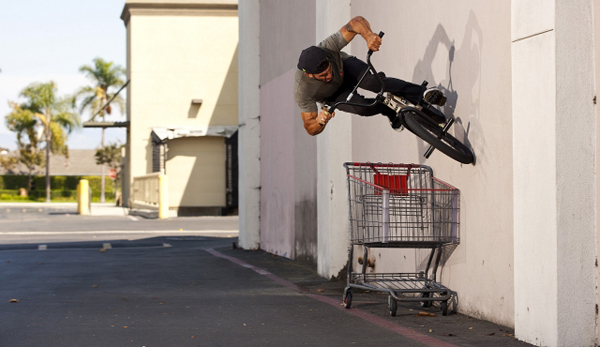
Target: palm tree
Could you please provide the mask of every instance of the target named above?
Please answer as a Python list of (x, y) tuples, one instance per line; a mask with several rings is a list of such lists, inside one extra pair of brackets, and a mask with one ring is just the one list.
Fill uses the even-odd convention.
[(28, 182), (27, 189), (29, 193), (32, 185), (32, 176), (36, 168), (42, 166), (44, 162), (43, 152), (39, 148), (40, 139), (39, 132), (39, 121), (32, 111), (23, 109), (17, 103), (9, 102), (10, 107), (13, 109), (11, 113), (7, 115), (5, 119), (7, 128), (16, 133), (18, 149), (17, 155), (8, 159), (4, 164), (7, 166), (16, 166), (16, 164), (21, 163), (27, 168)]
[[(85, 73), (88, 78), (94, 83), (94, 86), (89, 86), (81, 88), (76, 94), (76, 98), (82, 97), (80, 108), (80, 112), (89, 109), (92, 114), (89, 121), (93, 121), (99, 116), (104, 122), (106, 114), (110, 115), (112, 110), (109, 102), (115, 102), (120, 108), (122, 114), (124, 110), (124, 101), (122, 97), (108, 89), (121, 88), (124, 84), (123, 78), (125, 74), (125, 70), (121, 67), (117, 65), (113, 66), (113, 63), (105, 61), (101, 58), (96, 58), (93, 60), (94, 66), (86, 65), (80, 67), (80, 72)], [(102, 163), (101, 186), (101, 194), (100, 201), (105, 202), (105, 165)], [(105, 131), (106, 127), (102, 127), (101, 148), (104, 148)]]
[(68, 155), (67, 136), (74, 128), (80, 126), (80, 120), (78, 114), (72, 110), (70, 106), (73, 102), (72, 98), (57, 98), (56, 93), (57, 89), (54, 81), (46, 83), (34, 83), (27, 87), (19, 95), (27, 100), (19, 106), (19, 109), (30, 112), (35, 120), (35, 125), (30, 125), (31, 128), (41, 127), (45, 139), (46, 165), (46, 202), (50, 202), (51, 197), (50, 192), (50, 153), (58, 153)]

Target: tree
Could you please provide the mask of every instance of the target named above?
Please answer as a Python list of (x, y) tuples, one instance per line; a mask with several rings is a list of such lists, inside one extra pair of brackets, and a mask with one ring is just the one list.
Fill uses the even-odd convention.
[[(80, 72), (84, 73), (95, 85), (81, 88), (76, 94), (76, 98), (83, 98), (80, 105), (80, 113), (88, 108), (92, 115), (89, 121), (94, 121), (96, 117), (100, 117), (104, 121), (107, 114), (110, 116), (112, 109), (109, 103), (115, 102), (120, 108), (122, 114), (124, 110), (124, 101), (122, 97), (108, 89), (122, 88), (124, 84), (123, 78), (125, 74), (125, 70), (121, 67), (117, 65), (113, 66), (113, 62), (109, 62), (105, 61), (101, 58), (96, 58), (93, 60), (94, 66), (86, 65), (80, 67)], [(100, 201), (105, 202), (105, 165), (102, 163), (101, 184), (101, 194)], [(104, 148), (105, 131), (106, 127), (102, 127), (101, 148)]]
[(123, 145), (116, 143), (112, 143), (97, 150), (95, 154), (96, 160), (97, 165), (106, 165), (110, 168), (119, 171), (120, 166), (121, 162), (121, 150)]
[[(114, 169), (116, 174), (114, 180), (113, 188), (113, 192), (115, 192), (115, 198), (117, 206), (121, 206), (122, 201), (121, 198), (121, 193), (119, 185), (121, 172), (121, 151), (124, 146), (118, 143), (112, 143), (97, 150), (95, 154), (96, 160), (97, 165), (107, 165), (110, 169)], [(116, 191), (114, 191), (116, 185)]]
[(0, 166), (2, 166), (6, 171), (9, 174), (15, 171), (16, 168), (19, 163), (19, 158), (15, 156), (6, 154), (0, 154)]
[(2, 165), (8, 170), (13, 171), (20, 162), (27, 168), (28, 182), (27, 190), (30, 191), (32, 187), (32, 176), (37, 169), (44, 164), (44, 158), (43, 153), (39, 148), (39, 144), (41, 139), (40, 135), (39, 122), (35, 115), (32, 111), (24, 109), (15, 103), (8, 102), (12, 109), (11, 113), (7, 115), (5, 119), (7, 128), (16, 133), (18, 147), (16, 156), (9, 156), (2, 161)]
[(45, 143), (46, 165), (46, 201), (50, 203), (50, 173), (49, 169), (50, 163), (50, 153), (68, 154), (67, 139), (67, 134), (71, 132), (74, 128), (80, 126), (80, 119), (77, 113), (72, 110), (73, 98), (58, 98), (56, 94), (57, 89), (55, 83), (51, 81), (47, 83), (34, 83), (25, 88), (19, 95), (27, 100), (17, 107), (26, 113), (29, 112), (34, 116), (29, 119), (36, 122), (31, 128), (41, 128), (43, 132), (43, 138)]

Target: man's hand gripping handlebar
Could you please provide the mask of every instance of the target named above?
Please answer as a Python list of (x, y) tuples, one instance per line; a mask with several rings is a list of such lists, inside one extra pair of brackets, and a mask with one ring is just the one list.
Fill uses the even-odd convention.
[(328, 106), (323, 106), (321, 111), (318, 115), (317, 118), (317, 122), (318, 122), (320, 126), (325, 126), (328, 122), (329, 120), (335, 116), (335, 113), (333, 112), (330, 113), (327, 107)]

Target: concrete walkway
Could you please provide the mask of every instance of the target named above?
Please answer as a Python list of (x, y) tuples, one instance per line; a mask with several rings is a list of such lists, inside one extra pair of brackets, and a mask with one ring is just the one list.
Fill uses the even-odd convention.
[[(17, 203), (12, 202), (8, 203), (0, 202), (0, 208), (29, 209), (47, 210), (51, 209), (56, 210), (68, 210), (76, 213), (77, 209), (77, 203), (51, 203), (39, 202)], [(125, 216), (129, 214), (129, 209), (124, 207), (119, 207), (112, 203), (91, 203), (91, 216)]]

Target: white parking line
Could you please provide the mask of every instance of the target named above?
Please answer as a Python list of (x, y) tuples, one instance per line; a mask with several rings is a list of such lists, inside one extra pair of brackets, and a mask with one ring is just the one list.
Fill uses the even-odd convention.
[(200, 235), (200, 236), (208, 234), (233, 234), (237, 235), (240, 231), (236, 230), (165, 230), (114, 230), (108, 231), (0, 231), (0, 236), (5, 235), (58, 235), (81, 234), (153, 234), (176, 235)]
[(138, 218), (137, 218), (133, 216), (128, 216), (128, 218), (134, 221), (138, 221)]
[(47, 250), (47, 245), (39, 245), (38, 248), (38, 250)]

